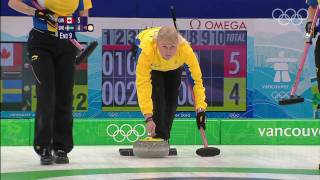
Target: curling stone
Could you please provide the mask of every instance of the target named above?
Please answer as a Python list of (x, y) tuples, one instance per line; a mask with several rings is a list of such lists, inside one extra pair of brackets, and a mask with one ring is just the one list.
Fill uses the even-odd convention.
[(168, 142), (163, 139), (159, 138), (146, 137), (146, 138), (136, 141), (133, 145), (133, 154), (138, 157), (145, 158), (161, 158), (169, 155), (169, 146)]

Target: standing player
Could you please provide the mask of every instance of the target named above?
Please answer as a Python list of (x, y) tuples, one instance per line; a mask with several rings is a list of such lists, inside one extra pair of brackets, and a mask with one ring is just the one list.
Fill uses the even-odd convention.
[[(317, 0), (306, 0), (307, 5), (309, 6), (308, 9), (308, 21), (306, 24), (305, 28), (307, 33), (309, 33), (311, 32), (311, 28), (313, 17), (314, 19), (315, 14), (318, 4)], [(318, 85), (318, 92), (320, 92), (320, 40), (318, 37), (316, 42), (315, 49), (315, 59), (316, 73)], [(316, 37), (319, 27), (317, 26), (318, 27), (313, 30), (314, 32), (314, 37)], [(317, 107), (318, 111), (320, 109), (320, 105), (318, 103)]]
[(205, 129), (206, 118), (205, 111), (207, 105), (205, 101), (205, 89), (202, 82), (202, 73), (197, 59), (192, 49), (189, 44), (177, 31), (174, 27), (149, 28), (139, 33), (136, 40), (136, 44), (139, 48), (137, 52), (136, 83), (139, 107), (145, 118), (148, 135), (152, 137), (161, 138), (167, 140), (170, 138), (170, 133), (178, 102), (179, 89), (181, 82), (181, 76), (182, 68), (185, 64), (189, 67), (194, 84), (193, 89), (195, 97), (195, 106), (197, 114), (197, 126)]
[[(60, 164), (70, 163), (67, 154), (74, 148), (72, 132), (73, 124), (72, 110), (74, 78), (75, 68), (74, 63), (77, 52), (77, 48), (67, 39), (59, 39), (57, 35), (56, 23), (55, 19), (60, 16), (73, 16), (76, 12), (80, 16), (88, 16), (88, 11), (92, 6), (91, 0), (42, 0), (31, 2), (31, 0), (9, 0), (8, 5), (12, 8), (17, 11), (33, 17), (33, 29), (30, 31), (28, 41), (28, 52), (31, 59), (32, 67), (36, 81), (36, 88), (37, 102), (35, 123), (34, 149), (40, 157), (40, 161), (42, 165), (47, 165), (55, 163)], [(37, 3), (44, 8), (42, 10), (32, 7), (32, 3)], [(52, 155), (52, 150), (55, 153)]]

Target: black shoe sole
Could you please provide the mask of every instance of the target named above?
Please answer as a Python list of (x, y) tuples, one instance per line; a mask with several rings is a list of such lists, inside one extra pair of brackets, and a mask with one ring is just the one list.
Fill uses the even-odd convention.
[(68, 164), (69, 163), (69, 159), (67, 158), (55, 157), (55, 163), (58, 164)]
[(53, 160), (49, 160), (51, 161), (40, 161), (40, 164), (43, 165), (52, 165), (53, 164)]

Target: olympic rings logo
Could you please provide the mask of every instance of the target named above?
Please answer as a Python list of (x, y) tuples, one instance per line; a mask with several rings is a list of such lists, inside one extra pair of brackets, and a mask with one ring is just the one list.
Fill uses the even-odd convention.
[(284, 11), (282, 9), (278, 8), (277, 8), (272, 11), (272, 17), (275, 21), (276, 19), (280, 25), (290, 25), (288, 24), (297, 25), (301, 25), (303, 21), (307, 20), (308, 14), (308, 13), (307, 9), (302, 8), (297, 11), (291, 8), (288, 9)]
[(114, 141), (119, 142), (117, 143), (123, 142), (126, 140), (130, 142), (134, 142), (138, 140), (141, 137), (145, 135), (146, 131), (145, 126), (142, 124), (138, 124), (133, 127), (132, 126), (128, 124), (124, 124), (119, 127), (117, 124), (111, 124), (106, 128), (106, 132), (108, 136), (112, 137)]
[(229, 118), (239, 118), (240, 116), (240, 114), (238, 113), (230, 113), (229, 116)]
[(274, 91), (271, 93), (271, 97), (276, 101), (280, 101), (278, 100), (285, 98), (289, 98), (290, 94), (290, 93), (288, 90), (287, 92), (281, 91)]

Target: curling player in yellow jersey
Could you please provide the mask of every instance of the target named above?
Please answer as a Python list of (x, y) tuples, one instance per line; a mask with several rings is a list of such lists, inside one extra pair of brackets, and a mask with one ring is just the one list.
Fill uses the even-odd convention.
[(175, 115), (178, 103), (179, 88), (181, 83), (181, 74), (184, 66), (187, 65), (191, 73), (191, 77), (194, 83), (193, 90), (195, 97), (195, 106), (197, 114), (197, 124), (198, 128), (203, 127), (205, 130), (206, 116), (205, 111), (207, 104), (205, 101), (205, 89), (203, 85), (201, 70), (197, 58), (190, 45), (178, 32), (174, 27), (164, 26), (166, 27), (159, 27), (149, 28), (144, 30), (138, 34), (135, 44), (138, 47), (136, 57), (137, 61), (136, 72), (136, 83), (139, 107), (144, 116), (149, 137), (161, 138), (165, 140), (169, 140), (172, 125)]

